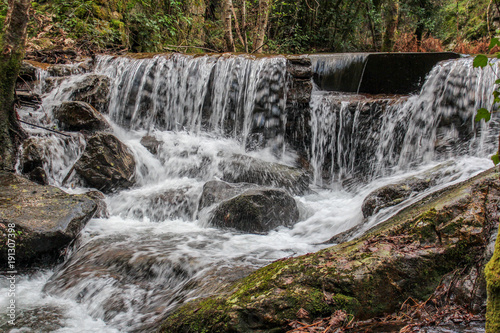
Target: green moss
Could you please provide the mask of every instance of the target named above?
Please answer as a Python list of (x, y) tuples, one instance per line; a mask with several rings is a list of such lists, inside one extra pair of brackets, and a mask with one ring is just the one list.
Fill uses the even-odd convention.
[(496, 241), (494, 254), (493, 256), (486, 266), (485, 271), (487, 286), (487, 303), (486, 326), (486, 333), (493, 333), (500, 332), (500, 231)]

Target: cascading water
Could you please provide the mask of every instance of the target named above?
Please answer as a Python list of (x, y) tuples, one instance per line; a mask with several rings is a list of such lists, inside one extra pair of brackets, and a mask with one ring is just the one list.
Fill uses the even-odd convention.
[[(251, 234), (210, 227), (206, 210), (198, 210), (199, 199), (204, 183), (222, 176), (221, 165), (240, 155), (270, 162), (293, 165), (297, 156), (291, 151), (276, 155), (275, 145), (282, 146), (285, 123), (286, 61), (283, 57), (257, 59), (241, 56), (208, 56), (196, 57), (174, 55), (143, 59), (98, 57), (94, 73), (80, 74), (61, 79), (57, 87), (45, 95), (42, 110), (21, 112), (22, 118), (52, 126), (51, 111), (54, 106), (71, 97), (71, 87), (91, 74), (107, 75), (111, 78), (110, 93), (111, 99), (106, 116), (115, 135), (130, 148), (137, 162), (135, 187), (106, 196), (110, 217), (91, 220), (73, 245), (61, 267), (24, 276), (18, 282), (19, 326), (27, 331), (84, 332), (151, 331), (179, 304), (190, 298), (216, 293), (223, 285), (271, 261), (320, 249), (329, 237), (362, 223), (361, 205), (367, 194), (376, 188), (428, 170), (451, 156), (456, 162), (440, 165), (443, 176), (437, 182), (438, 188), (467, 178), (492, 166), (486, 155), (495, 151), (496, 123), (476, 125), (471, 119), (479, 106), (489, 106), (494, 76), (472, 68), (470, 58), (441, 63), (435, 67), (419, 95), (397, 99), (325, 92), (316, 88), (311, 99), (311, 133), (310, 162), (314, 177), (314, 193), (294, 197), (300, 208), (300, 222), (289, 228), (282, 227), (265, 234)], [(64, 138), (27, 128), (43, 148), (50, 183), (70, 192), (85, 192), (73, 178), (63, 185), (63, 180), (85, 147), (84, 135), (76, 133)], [(364, 186), (351, 191), (331, 186), (338, 181), (355, 177), (363, 178)], [(399, 210), (399, 206), (382, 210), (364, 222), (368, 228)], [(153, 136), (159, 143), (157, 154), (153, 154), (140, 143), (145, 135)], [(0, 294), (6, 294), (8, 286), (1, 280)], [(4, 307), (6, 300), (0, 298), (0, 306)]]
[(488, 123), (474, 123), (475, 111), (482, 107), (490, 108), (493, 101), (491, 90), (496, 79), (495, 73), (473, 68), (471, 59), (459, 59), (440, 63), (434, 67), (418, 95), (409, 96), (376, 96), (330, 93), (323, 91), (316, 87), (313, 93), (311, 105), (311, 121), (312, 141), (311, 160), (316, 184), (321, 185), (326, 178), (332, 182), (341, 181), (354, 176), (368, 181), (390, 175), (399, 170), (407, 170), (416, 165), (426, 162), (437, 161), (464, 155), (475, 156), (485, 156), (497, 140), (495, 129), (499, 127), (496, 118)]

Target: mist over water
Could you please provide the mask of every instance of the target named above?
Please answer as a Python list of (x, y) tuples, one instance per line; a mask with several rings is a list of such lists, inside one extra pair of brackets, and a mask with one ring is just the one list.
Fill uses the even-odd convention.
[[(111, 99), (106, 119), (112, 124), (113, 134), (128, 146), (136, 159), (136, 186), (105, 197), (111, 217), (90, 220), (60, 267), (22, 276), (18, 282), (19, 329), (11, 332), (49, 331), (60, 332), (110, 332), (151, 330), (180, 303), (191, 298), (216, 293), (219, 282), (234, 280), (275, 260), (320, 250), (332, 236), (363, 223), (361, 233), (429, 192), (466, 179), (493, 166), (488, 156), (496, 150), (498, 124), (495, 118), (488, 124), (474, 123), (473, 117), (478, 107), (490, 107), (494, 75), (472, 68), (472, 59), (462, 59), (438, 63), (429, 75), (419, 95), (400, 97), (376, 97), (327, 91), (316, 85), (311, 98), (311, 148), (309, 153), (312, 193), (295, 197), (301, 214), (300, 221), (291, 228), (281, 227), (266, 234), (248, 234), (228, 229), (217, 229), (208, 224), (210, 209), (197, 210), (203, 186), (207, 181), (222, 178), (221, 164), (238, 154), (292, 166), (297, 166), (297, 152), (285, 149), (286, 61), (283, 57), (253, 59), (245, 56), (222, 57), (208, 56), (194, 57), (175, 55), (148, 59), (99, 57), (94, 73), (111, 76)], [(49, 183), (72, 193), (86, 192), (77, 179), (71, 178), (63, 186), (63, 179), (85, 149), (85, 140), (79, 132), (63, 137), (26, 127), (43, 147)], [(411, 197), (400, 206), (384, 209), (364, 221), (361, 210), (364, 198), (373, 190), (411, 176), (424, 177), (425, 172), (437, 167), (442, 175), (433, 188)], [(52, 124), (51, 109), (70, 96), (69, 88), (88, 74), (79, 74), (64, 79), (58, 87), (44, 95), (43, 110), (21, 112), (22, 118), (45, 125)], [(145, 135), (153, 136), (160, 143), (157, 154), (152, 154), (140, 142)], [(316, 71), (331, 72), (338, 62), (323, 62)], [(3, 279), (0, 283), (0, 295), (5, 295), (8, 288)], [(349, 57), (343, 57), (341, 69), (349, 67)], [(0, 297), (0, 307), (7, 306), (7, 300)], [(352, 61), (358, 63), (364, 58), (359, 54)]]

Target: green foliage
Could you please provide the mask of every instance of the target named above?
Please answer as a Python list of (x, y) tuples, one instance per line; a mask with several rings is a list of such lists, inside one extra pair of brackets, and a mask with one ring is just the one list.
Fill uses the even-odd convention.
[[(491, 118), (491, 114), (495, 108), (496, 104), (500, 103), (500, 78), (495, 81), (495, 87), (493, 93), (492, 93), (494, 98), (492, 107), (492, 111), (485, 108), (480, 108), (477, 112), (475, 118), (476, 123), (482, 119), (484, 119), (487, 123)], [(489, 61), (487, 55), (479, 54), (474, 58), (473, 63), (474, 68), (480, 68), (484, 69), (488, 66), (493, 67), (492, 63)], [(490, 50), (496, 46), (500, 46), (500, 40), (496, 38), (491, 38), (489, 46)], [(495, 165), (500, 164), (500, 158), (497, 150), (497, 153), (490, 157)], [(500, 58), (500, 53), (497, 53), (497, 58)]]
[[(123, 48), (138, 52), (162, 51), (170, 45), (196, 45), (218, 50), (224, 49), (222, 13), (222, 0), (45, 0), (33, 3), (34, 13), (28, 36), (40, 39), (40, 48), (49, 45), (74, 47), (97, 50)], [(380, 50), (390, 14), (390, 4), (397, 0), (318, 0), (312, 1), (290, 0), (275, 0), (271, 2), (264, 52), (285, 53), (371, 51)], [(479, 38), (487, 35), (486, 14), (489, 0), (407, 0), (397, 2), (399, 6), (397, 34), (415, 36), (420, 39), (430, 34), (435, 37), (448, 38), (450, 42), (457, 38)], [(250, 50), (253, 45), (254, 28), (257, 21), (258, 0), (232, 0), (241, 31), (247, 35)], [(233, 17), (233, 28), (238, 52), (245, 48), (236, 36), (236, 21)], [(5, 14), (8, 0), (0, 0), (0, 20)], [(244, 3), (246, 10), (246, 26), (242, 24), (242, 7)]]
[(482, 119), (484, 119), (486, 123), (487, 122), (491, 119), (491, 114), (487, 109), (483, 108), (482, 108), (478, 110), (476, 115), (475, 117), (475, 121), (478, 122)]
[(477, 68), (477, 67), (481, 67), (482, 68), (486, 67), (488, 63), (488, 59), (487, 56), (483, 55), (479, 55), (475, 57), (473, 61), (473, 66)]
[(7, 11), (8, 7), (8, 1), (6, 0), (1, 0), (0, 3), (0, 29), (4, 30), (3, 29), (3, 27)]
[(467, 0), (458, 0), (454, 1), (446, 1), (442, 7), (443, 26), (441, 29), (440, 37), (451, 42), (455, 40), (476, 40), (488, 35), (488, 31), (486, 14), (488, 10), (490, 1), (488, 0), (477, 0), (473, 1)]

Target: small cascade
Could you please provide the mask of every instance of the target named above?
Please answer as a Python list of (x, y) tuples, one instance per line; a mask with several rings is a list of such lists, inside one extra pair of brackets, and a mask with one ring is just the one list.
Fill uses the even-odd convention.
[(140, 59), (101, 57), (98, 61), (96, 72), (104, 74), (114, 79), (109, 106), (109, 116), (119, 125), (132, 129), (153, 129), (183, 131), (195, 133), (206, 132), (238, 139), (249, 147), (253, 145), (265, 145), (265, 141), (273, 141), (269, 144), (282, 144), (284, 124), (284, 110), (286, 103), (285, 78), (286, 60), (281, 57), (257, 59), (241, 56), (205, 56), (195, 57), (175, 54), (170, 56), (157, 56), (151, 59)]
[(406, 170), (421, 163), (446, 159), (461, 155), (482, 156), (490, 152), (496, 141), (496, 132), (490, 128), (498, 128), (498, 121), (495, 117), (488, 123), (474, 123), (475, 112), (482, 107), (489, 108), (492, 104), (492, 93), (496, 77), (495, 72), (473, 68), (471, 59), (461, 59), (441, 62), (433, 68), (419, 94), (411, 96), (400, 95), (388, 96), (350, 95), (314, 90), (311, 102), (311, 121), (312, 141), (311, 158), (316, 184), (321, 185), (323, 180), (338, 181), (354, 177), (367, 181), (392, 174), (398, 170)]

